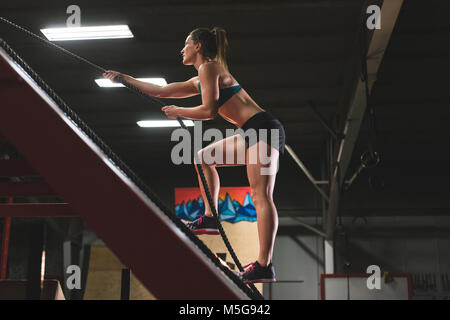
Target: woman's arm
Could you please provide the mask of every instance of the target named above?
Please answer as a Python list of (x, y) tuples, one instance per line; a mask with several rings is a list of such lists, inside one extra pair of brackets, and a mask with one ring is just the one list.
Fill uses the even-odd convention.
[(141, 81), (138, 80), (128, 75), (117, 72), (115, 71), (109, 70), (103, 74), (104, 77), (114, 82), (114, 78), (118, 76), (122, 78), (123, 80), (145, 92), (150, 95), (155, 97), (168, 98), (184, 98), (193, 96), (199, 94), (199, 90), (196, 84), (198, 77), (194, 77), (184, 82), (176, 82), (169, 84), (165, 86), (161, 86)]
[(196, 107), (192, 107), (186, 108), (173, 105), (168, 105), (170, 106), (165, 106), (160, 109), (165, 112), (167, 117), (170, 119), (175, 119), (173, 118), (181, 117), (194, 120), (210, 120), (215, 118), (216, 114), (212, 114), (204, 105), (201, 105)]
[(199, 79), (202, 85), (202, 105), (195, 107), (187, 108), (179, 107), (172, 105), (163, 107), (162, 109), (166, 114), (170, 118), (182, 117), (194, 120), (210, 120), (215, 118), (218, 112), (219, 87), (218, 82), (219, 75), (214, 64), (207, 63), (199, 67)]

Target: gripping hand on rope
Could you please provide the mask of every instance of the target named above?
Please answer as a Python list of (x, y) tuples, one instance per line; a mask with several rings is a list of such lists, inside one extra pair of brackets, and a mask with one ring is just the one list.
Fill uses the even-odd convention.
[(165, 112), (166, 116), (170, 119), (175, 119), (180, 116), (179, 111), (179, 107), (174, 105), (169, 105), (161, 108), (162, 111)]
[(114, 83), (120, 83), (120, 82), (116, 80), (121, 79), (127, 82), (132, 79), (134, 78), (128, 75), (124, 74), (123, 74), (119, 72), (111, 70), (108, 70), (102, 74), (103, 76), (104, 77)]

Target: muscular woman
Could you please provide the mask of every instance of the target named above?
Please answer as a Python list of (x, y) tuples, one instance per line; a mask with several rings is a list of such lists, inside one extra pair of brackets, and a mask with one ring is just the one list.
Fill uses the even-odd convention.
[[(199, 151), (194, 159), (195, 163), (200, 162), (217, 211), (220, 182), (216, 167), (227, 166), (246, 165), (247, 173), (251, 191), (251, 197), (256, 209), (259, 244), (259, 254), (256, 261), (248, 265), (240, 275), (244, 283), (275, 282), (275, 274), (272, 261), (274, 242), (278, 226), (278, 215), (273, 199), (273, 193), (277, 171), (272, 168), (278, 168), (279, 154), (284, 152), (285, 133), (282, 124), (272, 115), (257, 104), (240, 85), (228, 69), (226, 58), (228, 43), (225, 30), (216, 27), (211, 30), (204, 28), (195, 29), (186, 38), (184, 47), (181, 51), (184, 65), (193, 65), (199, 75), (184, 82), (177, 82), (162, 86), (141, 82), (128, 75), (109, 70), (103, 76), (113, 81), (117, 76), (152, 96), (164, 98), (183, 98), (201, 94), (202, 104), (198, 106), (187, 108), (171, 105), (162, 108), (169, 119), (180, 117), (195, 120), (210, 120), (219, 115), (246, 133), (251, 131), (259, 133), (265, 130), (266, 134), (258, 134), (254, 140), (248, 135), (240, 133), (211, 144)], [(208, 201), (204, 201), (205, 205), (205, 215), (187, 225), (196, 234), (220, 234)], [(217, 155), (221, 152), (222, 158), (228, 161), (215, 162), (211, 160), (211, 155)], [(240, 161), (238, 156), (243, 149), (245, 154), (245, 162)], [(202, 198), (207, 199), (199, 176)], [(265, 160), (261, 155), (265, 149)]]

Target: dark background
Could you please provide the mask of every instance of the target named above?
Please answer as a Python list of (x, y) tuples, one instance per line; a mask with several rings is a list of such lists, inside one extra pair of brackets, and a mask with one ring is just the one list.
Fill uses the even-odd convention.
[[(185, 80), (197, 74), (193, 67), (182, 65), (180, 51), (187, 35), (193, 28), (221, 26), (227, 31), (231, 47), (230, 70), (257, 103), (278, 117), (285, 127), (288, 143), (316, 177), (320, 179), (320, 166), (325, 160), (326, 141), (330, 136), (306, 103), (311, 100), (323, 116), (337, 131), (341, 131), (345, 112), (343, 97), (348, 94), (346, 84), (356, 77), (351, 72), (355, 53), (361, 49), (355, 47), (361, 23), (360, 17), (365, 1), (241, 1), (237, 4), (224, 1), (191, 1), (188, 6), (182, 1), (132, 1), (123, 2), (113, 1), (80, 1), (82, 25), (128, 24), (135, 36), (131, 39), (58, 42), (65, 48), (107, 69), (118, 70), (136, 77), (164, 77), (169, 82)], [(408, 1), (404, 3), (378, 73), (372, 94), (376, 117), (378, 150), (383, 157), (377, 173), (384, 179), (385, 189), (375, 200), (364, 175), (356, 181), (349, 195), (354, 205), (413, 208), (418, 206), (448, 208), (448, 198), (444, 195), (447, 152), (445, 141), (448, 134), (443, 121), (449, 117), (448, 45), (449, 23), (445, 15), (450, 6), (447, 1)], [(168, 203), (173, 202), (173, 187), (196, 186), (197, 180), (192, 166), (176, 166), (171, 164), (170, 151), (175, 143), (170, 141), (171, 129), (141, 129), (135, 123), (140, 119), (165, 119), (159, 107), (135, 95), (124, 88), (99, 89), (93, 80), (102, 76), (97, 71), (3, 24), (0, 28), (1, 35), (82, 118)], [(66, 25), (68, 1), (16, 1), (1, 4), (2, 16), (41, 35), (39, 28)], [(315, 205), (308, 200), (316, 193), (287, 154), (282, 158), (275, 193), (279, 209), (310, 209)], [(248, 184), (243, 168), (221, 168), (222, 185), (228, 186)], [(364, 122), (356, 145), (349, 175), (358, 167), (360, 154), (367, 150), (367, 122)], [(165, 100), (169, 104), (194, 107), (201, 102), (196, 98)], [(204, 121), (204, 128), (213, 127), (223, 129), (232, 127), (219, 116), (214, 121)]]
[[(65, 26), (67, 5), (74, 4), (81, 6), (81, 25), (128, 24), (135, 37), (131, 39), (58, 42), (65, 48), (107, 69), (117, 70), (135, 77), (164, 77), (168, 82), (183, 81), (196, 75), (195, 68), (182, 65), (180, 51), (189, 32), (196, 27), (222, 26), (227, 31), (231, 48), (230, 71), (258, 104), (275, 115), (285, 126), (287, 142), (317, 179), (328, 180), (327, 144), (333, 139), (308, 105), (311, 100), (320, 113), (336, 132), (342, 132), (348, 105), (349, 85), (361, 75), (354, 68), (361, 50), (357, 42), (367, 1), (358, 0), (240, 1), (159, 1), (29, 1), (17, 0), (0, 5), (0, 15), (40, 35), (40, 28)], [(376, 122), (376, 149), (381, 155), (381, 161), (376, 169), (363, 171), (344, 195), (340, 215), (354, 217), (377, 216), (383, 217), (406, 216), (449, 216), (448, 130), (450, 91), (449, 70), (450, 2), (442, 0), (405, 0), (380, 66), (371, 96)], [(146, 119), (166, 119), (159, 107), (122, 88), (99, 88), (93, 80), (102, 77), (97, 71), (0, 23), (0, 35), (79, 115), (161, 198), (169, 207), (173, 207), (173, 188), (198, 186), (195, 170), (191, 165), (176, 166), (171, 163), (170, 152), (175, 143), (170, 141), (171, 129), (144, 129), (137, 126), (136, 121)], [(321, 197), (287, 153), (282, 157), (274, 195), (280, 217), (321, 216)], [(367, 118), (363, 123), (352, 157), (347, 180), (359, 166), (361, 153), (367, 151), (369, 132)], [(248, 185), (244, 167), (219, 169), (222, 186)], [(233, 127), (220, 117), (203, 123), (204, 130), (213, 127), (224, 130)], [(169, 104), (194, 107), (200, 103), (199, 97), (179, 100), (163, 100)], [(0, 140), (0, 153), (14, 154), (14, 147), (4, 140)]]

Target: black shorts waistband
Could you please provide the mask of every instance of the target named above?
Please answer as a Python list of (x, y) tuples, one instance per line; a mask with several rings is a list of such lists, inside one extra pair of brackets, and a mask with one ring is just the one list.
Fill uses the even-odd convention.
[(276, 118), (270, 113), (266, 111), (263, 111), (256, 114), (251, 117), (245, 122), (241, 128), (244, 131), (251, 128), (255, 129), (259, 129), (258, 128), (254, 126), (260, 125), (265, 122), (268, 121), (278, 121), (278, 119)]
[[(248, 129), (254, 129), (258, 132), (259, 129), (267, 129), (267, 138), (265, 139), (258, 136), (255, 142), (251, 142), (245, 134), (243, 135), (249, 147), (258, 141), (263, 140), (270, 145), (271, 145), (279, 150), (281, 154), (284, 154), (285, 140), (285, 133), (284, 128), (280, 121), (267, 111), (263, 111), (256, 114), (249, 118), (240, 129), (245, 133)], [(272, 145), (271, 133), (271, 129), (278, 129), (278, 145)]]

